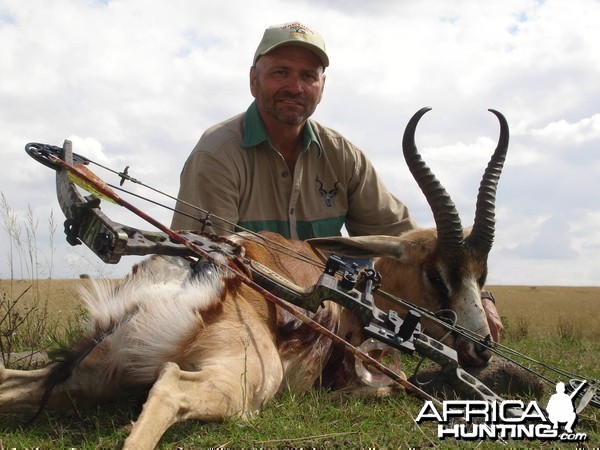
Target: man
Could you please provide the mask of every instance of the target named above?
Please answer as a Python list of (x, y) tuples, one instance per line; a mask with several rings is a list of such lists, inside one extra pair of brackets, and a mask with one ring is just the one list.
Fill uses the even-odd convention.
[[(233, 223), (254, 231), (271, 230), (293, 239), (340, 235), (344, 223), (350, 235), (384, 234), (398, 235), (415, 227), (404, 205), (389, 193), (362, 152), (339, 134), (309, 119), (322, 97), (325, 80), (324, 70), (330, 64), (322, 37), (299, 22), (268, 27), (256, 52), (250, 72), (250, 89), (255, 100), (246, 112), (207, 130), (189, 157), (182, 171), (179, 198), (213, 213), (213, 231), (224, 235), (233, 230)], [(177, 229), (198, 229), (201, 225), (193, 218), (175, 214), (172, 226)], [(197, 218), (204, 215), (179, 202), (177, 209)], [(226, 219), (227, 223), (220, 221), (217, 217)]]
[[(322, 98), (329, 60), (322, 36), (298, 22), (272, 26), (266, 29), (255, 54), (250, 73), (250, 90), (255, 100), (245, 112), (207, 130), (190, 155), (183, 168), (177, 206), (172, 223), (172, 229), (198, 230), (202, 228), (201, 220), (209, 211), (213, 233), (229, 234), (237, 225), (243, 229), (274, 231), (288, 238), (304, 240), (313, 237), (340, 235), (343, 225), (350, 235), (399, 235), (415, 227), (406, 207), (388, 191), (363, 153), (340, 134), (309, 119)], [(493, 303), (485, 301), (491, 304), (492, 313), (498, 316)]]
[(548, 402), (546, 409), (547, 410), (549, 419), (553, 425), (553, 429), (558, 429), (558, 423), (566, 423), (565, 429), (568, 434), (573, 432), (572, 428), (577, 418), (573, 405), (571, 396), (565, 393), (565, 384), (559, 381), (556, 385), (556, 393), (551, 396)]

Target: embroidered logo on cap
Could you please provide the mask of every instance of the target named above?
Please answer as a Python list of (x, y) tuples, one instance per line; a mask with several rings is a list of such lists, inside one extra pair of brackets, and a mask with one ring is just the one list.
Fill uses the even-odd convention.
[(313, 35), (314, 33), (313, 31), (304, 25), (296, 22), (297, 23), (292, 23), (282, 26), (282, 29), (286, 29), (290, 31), (290, 34)]

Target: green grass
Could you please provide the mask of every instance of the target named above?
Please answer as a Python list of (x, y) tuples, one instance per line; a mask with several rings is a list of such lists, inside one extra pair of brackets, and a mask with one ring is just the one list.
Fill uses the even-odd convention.
[[(503, 443), (491, 441), (475, 442), (447, 440), (441, 441), (437, 439), (437, 424), (427, 421), (418, 426), (414, 420), (421, 408), (422, 401), (404, 393), (382, 399), (336, 394), (321, 390), (313, 390), (303, 394), (284, 393), (268, 404), (258, 416), (247, 422), (231, 420), (220, 423), (204, 423), (193, 421), (178, 424), (170, 428), (161, 439), (158, 448), (166, 449), (181, 448), (345, 448), (507, 448)], [(0, 448), (56, 448), (109, 449), (121, 447), (141, 409), (144, 398), (133, 398), (116, 403), (60, 412), (44, 412), (34, 424), (24, 428), (20, 422), (27, 417), (13, 415), (3, 416), (0, 422)], [(570, 343), (559, 338), (509, 340), (505, 344), (532, 357), (569, 370), (598, 377), (600, 348), (600, 343), (584, 340)], [(589, 406), (580, 417), (575, 431), (587, 433), (589, 439), (581, 448), (595, 448), (600, 444), (600, 410)], [(557, 442), (510, 441), (508, 448), (560, 448)], [(415, 359), (407, 356), (404, 364), (413, 365)], [(575, 448), (567, 445), (561, 448)]]
[[(265, 406), (260, 415), (248, 422), (234, 420), (209, 424), (191, 420), (171, 427), (161, 439), (158, 448), (363, 448), (561, 448), (556, 442), (521, 441), (502, 442), (437, 440), (437, 424), (428, 421), (418, 426), (415, 421), (423, 401), (404, 393), (381, 399), (335, 394), (320, 390), (312, 390), (304, 394), (284, 393)], [(592, 379), (600, 380), (600, 334), (598, 310), (600, 288), (498, 286), (493, 288), (506, 329), (503, 344), (544, 363)], [(14, 351), (52, 349), (60, 342), (68, 341), (78, 330), (77, 319), (82, 315), (76, 291), (82, 280), (52, 280), (51, 256), (47, 276), (40, 276), (35, 236), (37, 224), (30, 211), (23, 226), (17, 221), (4, 196), (0, 196), (0, 220), (11, 239), (9, 251), (10, 280), (0, 280), (0, 355), (5, 357)], [(23, 425), (28, 416), (0, 413), (0, 450), (32, 448), (55, 449), (69, 448), (88, 449), (106, 449), (121, 448), (142, 408), (144, 398), (127, 398), (119, 402), (57, 412), (45, 411), (33, 424)], [(578, 448), (600, 448), (600, 410), (589, 406), (580, 417), (575, 431), (587, 433), (589, 439)], [(554, 381), (567, 381), (566, 377), (536, 366), (539, 372)], [(550, 382), (540, 404), (544, 405), (553, 388)], [(406, 356), (402, 364), (415, 367), (415, 359)], [(572, 443), (562, 448), (576, 448)]]
[[(421, 408), (422, 401), (403, 393), (389, 399), (366, 399), (349, 395), (339, 398), (328, 392), (314, 390), (302, 395), (283, 394), (265, 406), (261, 414), (249, 422), (231, 421), (209, 424), (192, 421), (172, 426), (159, 442), (159, 449), (220, 447), (235, 448), (399, 448), (506, 448), (501, 442), (438, 441), (436, 425), (429, 421), (418, 426), (414, 420)], [(597, 326), (597, 288), (581, 289), (510, 287), (510, 293), (495, 287), (506, 329), (504, 345), (539, 361), (588, 378), (600, 379), (600, 343)], [(11, 448), (48, 448), (110, 449), (122, 447), (132, 424), (139, 415), (144, 399), (125, 399), (117, 403), (57, 412), (45, 412), (31, 425), (23, 427), (24, 416), (0, 414), (0, 450)], [(81, 313), (76, 293), (77, 287), (86, 280), (36, 280), (36, 286), (39, 292), (48, 292), (48, 297), (42, 296), (45, 304), (52, 306), (43, 316), (49, 320), (62, 319), (60, 327), (49, 327), (61, 335), (75, 333), (77, 326), (72, 324)], [(600, 447), (600, 410), (589, 406), (580, 417), (576, 430), (587, 433), (588, 439), (581, 448)], [(20, 294), (32, 283), (27, 280), (14, 280), (10, 282), (0, 280), (0, 294), (9, 295), (9, 288)], [(509, 448), (558, 448), (557, 442), (515, 441), (509, 443)], [(564, 381), (568, 379), (537, 366), (538, 371), (553, 380)], [(546, 395), (539, 404), (544, 405), (553, 388), (548, 384)], [(402, 364), (414, 367), (414, 360), (406, 356)], [(61, 340), (54, 336), (46, 339), (38, 334), (43, 342)], [(34, 290), (30, 289), (26, 294), (33, 295)], [(23, 306), (28, 305), (23, 297)]]

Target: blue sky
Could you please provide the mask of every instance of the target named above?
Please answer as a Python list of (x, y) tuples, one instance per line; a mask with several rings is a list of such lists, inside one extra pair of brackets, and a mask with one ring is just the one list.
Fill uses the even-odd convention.
[[(182, 1), (130, 0), (126, 1), (0, 0), (0, 153), (3, 163), (0, 189), (17, 220), (26, 220), (29, 208), (38, 222), (36, 245), (46, 261), (53, 256), (53, 277), (73, 277), (82, 272), (115, 277), (126, 273), (135, 258), (127, 258), (117, 266), (105, 266), (88, 249), (69, 247), (62, 235), (63, 216), (55, 200), (53, 172), (31, 160), (22, 149), (31, 140), (60, 146), (65, 138), (73, 141), (75, 151), (119, 170), (129, 165), (132, 176), (175, 195), (181, 166), (203, 131), (209, 126), (245, 110), (251, 101), (247, 74), (256, 47), (266, 26), (296, 20), (304, 22), (324, 35), (330, 57), (324, 100), (313, 118), (341, 132), (366, 152), (391, 190), (406, 203), (420, 226), (434, 224), (428, 207), (402, 160), (400, 146), (403, 129), (410, 116), (423, 105), (433, 107), (418, 126), (417, 141), (424, 157), (454, 199), (465, 225), (471, 225), (479, 180), (497, 140), (499, 125), (487, 108), (497, 109), (507, 117), (511, 128), (511, 145), (498, 191), (496, 240), (490, 256), (490, 284), (599, 285), (600, 277), (600, 198), (597, 187), (600, 176), (600, 4), (597, 0), (484, 2), (428, 0), (416, 2), (380, 1)], [(115, 221), (150, 228), (126, 211), (105, 206)], [(171, 213), (150, 205), (139, 205), (166, 224)], [(58, 227), (51, 248), (47, 222), (51, 212)], [(5, 232), (0, 241), (3, 257), (11, 248)], [(0, 263), (0, 279), (10, 275), (9, 262)]]

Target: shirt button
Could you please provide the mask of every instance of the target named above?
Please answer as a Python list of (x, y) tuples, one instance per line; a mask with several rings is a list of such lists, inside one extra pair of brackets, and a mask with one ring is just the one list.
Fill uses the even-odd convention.
[(291, 209), (290, 210), (290, 215), (293, 215), (295, 211), (295, 209), (293, 208)]
[(283, 171), (281, 175), (285, 178), (289, 176), (289, 172), (287, 171)]

